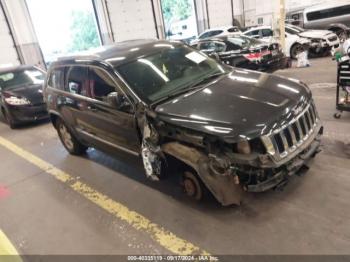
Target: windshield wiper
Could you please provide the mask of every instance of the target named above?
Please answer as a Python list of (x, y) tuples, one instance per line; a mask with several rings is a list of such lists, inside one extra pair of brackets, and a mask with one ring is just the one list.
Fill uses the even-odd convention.
[(199, 81), (196, 82), (185, 88), (183, 89), (190, 90), (196, 89), (201, 87), (203, 87), (201, 86), (211, 80), (223, 75), (227, 73), (221, 72), (219, 73), (215, 73), (207, 76), (203, 78)]
[(183, 88), (182, 88), (176, 92), (170, 94), (162, 98), (157, 101), (156, 101), (151, 105), (156, 105), (160, 103), (178, 96), (184, 93), (198, 89), (203, 87), (203, 84), (207, 83), (209, 81), (225, 74), (227, 74), (225, 72), (221, 72), (219, 73), (215, 73), (207, 76), (198, 81)]

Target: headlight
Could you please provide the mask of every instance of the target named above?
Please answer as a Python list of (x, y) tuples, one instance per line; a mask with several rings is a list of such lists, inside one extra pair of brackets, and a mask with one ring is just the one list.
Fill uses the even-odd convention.
[(243, 154), (250, 154), (251, 152), (251, 148), (249, 142), (246, 140), (239, 142), (236, 144), (237, 148), (237, 152)]
[(323, 40), (321, 39), (319, 39), (313, 38), (314, 39), (310, 39), (312, 43), (319, 43)]
[(5, 98), (6, 103), (8, 103), (10, 105), (29, 105), (30, 103), (30, 101), (26, 98), (22, 97), (10, 96)]

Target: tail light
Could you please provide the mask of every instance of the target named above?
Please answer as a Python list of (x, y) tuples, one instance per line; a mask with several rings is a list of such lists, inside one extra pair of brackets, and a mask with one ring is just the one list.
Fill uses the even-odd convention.
[(256, 52), (248, 54), (245, 54), (244, 57), (251, 61), (258, 61), (262, 59), (263, 57), (263, 56), (267, 55), (271, 53), (270, 51), (263, 51), (261, 52)]

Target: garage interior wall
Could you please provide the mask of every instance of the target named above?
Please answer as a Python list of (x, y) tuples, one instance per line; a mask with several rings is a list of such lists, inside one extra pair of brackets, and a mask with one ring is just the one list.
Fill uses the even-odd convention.
[(0, 65), (13, 65), (15, 66), (21, 64), (21, 62), (15, 46), (14, 40), (9, 27), (5, 15), (3, 11), (2, 5), (1, 4), (0, 13), (0, 48), (1, 52), (0, 61)]
[(156, 29), (155, 18), (153, 12), (152, 0), (107, 0), (105, 1), (109, 16), (110, 22), (115, 42), (133, 39), (148, 38), (158, 38), (158, 32)]
[(207, 0), (208, 5), (208, 9), (209, 23), (210, 28), (221, 27), (221, 26), (232, 25), (233, 20), (232, 13), (232, 4), (231, 0)]
[(27, 6), (25, 0), (1, 0), (1, 3), (4, 8), (4, 12), (6, 16), (9, 23), (10, 28), (13, 34), (14, 41), (17, 48), (20, 60), (23, 64), (27, 64), (36, 65), (45, 68), (45, 64), (32, 23)]
[(198, 34), (202, 33), (204, 31), (209, 28), (208, 19), (207, 4), (206, 0), (194, 0), (196, 16), (197, 16), (197, 24)]

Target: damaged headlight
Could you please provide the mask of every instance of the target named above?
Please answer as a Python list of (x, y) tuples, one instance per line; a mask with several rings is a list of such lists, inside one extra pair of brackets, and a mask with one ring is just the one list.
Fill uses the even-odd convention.
[(249, 141), (245, 140), (238, 142), (236, 145), (237, 152), (241, 154), (251, 154), (251, 147), (249, 143)]

